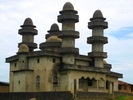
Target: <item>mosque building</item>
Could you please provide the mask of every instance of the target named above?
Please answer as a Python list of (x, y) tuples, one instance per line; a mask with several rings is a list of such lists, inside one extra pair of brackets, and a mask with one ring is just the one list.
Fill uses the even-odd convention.
[(18, 34), (22, 35), (22, 42), (17, 44), (19, 48), (17, 54), (7, 58), (5, 62), (10, 63), (10, 87), (9, 92), (31, 92), (54, 91), (74, 91), (74, 80), (76, 80), (76, 90), (79, 91), (103, 92), (107, 92), (109, 88), (113, 88), (114, 91), (118, 91), (118, 78), (122, 78), (123, 76), (122, 74), (111, 71), (111, 64), (109, 64), (103, 59), (107, 58), (107, 52), (103, 52), (104, 44), (108, 43), (108, 38), (104, 36), (104, 29), (108, 28), (108, 24), (105, 20), (107, 19), (103, 17), (101, 10), (96, 10), (93, 15), (93, 16), (88, 23), (88, 28), (92, 30), (92, 36), (87, 38), (87, 43), (92, 45), (92, 51), (88, 52), (88, 55), (83, 55), (79, 54), (79, 48), (75, 48), (75, 39), (79, 38), (79, 31), (75, 31), (75, 25), (79, 20), (78, 12), (74, 8), (70, 2), (66, 2), (63, 7), (62, 11), (59, 12), (58, 18), (58, 22), (62, 24), (62, 28), (60, 31), (58, 25), (54, 23), (46, 35), (46, 41), (39, 44), (39, 48), (38, 52), (33, 50), (37, 48), (37, 43), (34, 42), (34, 36), (38, 34), (36, 27), (33, 23), (31, 18), (26, 18), (23, 24), (19, 30), (18, 29)]

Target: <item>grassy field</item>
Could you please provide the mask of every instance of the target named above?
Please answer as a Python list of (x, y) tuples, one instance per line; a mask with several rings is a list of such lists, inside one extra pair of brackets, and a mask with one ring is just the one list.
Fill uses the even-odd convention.
[(133, 96), (121, 96), (115, 99), (113, 100), (133, 100)]

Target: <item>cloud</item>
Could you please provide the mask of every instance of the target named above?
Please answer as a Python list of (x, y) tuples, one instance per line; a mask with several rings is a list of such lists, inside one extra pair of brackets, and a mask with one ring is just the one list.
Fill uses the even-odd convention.
[[(133, 27), (132, 18), (133, 14), (131, 9), (132, 5), (132, 0), (125, 0), (127, 1), (121, 0), (117, 1), (111, 0), (83, 0), (85, 1), (79, 0), (78, 2), (74, 0), (69, 1), (74, 5), (75, 10), (79, 11), (78, 12), (79, 18), (79, 23), (76, 23), (76, 31), (80, 31), (80, 38), (76, 40), (76, 47), (80, 48), (80, 54), (85, 54), (86, 56), (88, 52), (91, 52), (91, 45), (86, 42), (87, 41), (87, 37), (91, 36), (91, 30), (87, 28), (88, 23), (92, 17), (95, 10), (100, 9), (102, 12), (104, 17), (108, 19), (105, 20), (108, 22), (109, 28), (105, 30), (105, 36), (107, 36), (109, 40), (109, 43), (103, 46), (105, 47), (104, 51), (108, 52), (108, 58), (106, 59), (108, 63), (111, 63), (113, 67), (112, 70), (114, 71), (121, 72), (125, 75), (127, 75), (127, 72), (132, 70), (133, 71), (132, 65), (133, 65), (132, 59), (133, 51), (132, 46), (133, 48)], [(59, 15), (59, 11), (61, 11), (66, 0), (33, 0), (8, 0), (10, 1), (3, 0), (0, 4), (0, 53), (0, 59), (4, 59), (0, 62), (1, 64), (0, 71), (3, 71), (0, 75), (5, 76), (4, 73), (9, 71), (9, 65), (3, 60), (7, 57), (16, 54), (18, 47), (17, 47), (19, 42), (21, 42), (21, 35), (18, 34), (18, 29), (20, 29), (20, 25), (22, 25), (25, 19), (25, 18), (29, 17), (32, 18), (34, 25), (36, 25), (37, 26), (38, 34), (35, 38), (35, 42), (39, 45), (40, 43), (45, 41), (45, 35), (50, 28), (53, 23), (57, 23), (57, 16)], [(61, 24), (59, 23), (57, 24), (60, 26), (60, 30), (61, 28)], [(4, 78), (0, 78), (1, 81)], [(128, 71), (123, 71), (126, 69)], [(7, 80), (9, 80), (8, 77)]]
[[(130, 38), (129, 36), (131, 35), (131, 33), (133, 32), (133, 26), (130, 26), (130, 27), (123, 27), (117, 30), (114, 30), (114, 31), (110, 32), (108, 34), (111, 34), (116, 37), (120, 39), (127, 39), (127, 38)], [(131, 38), (132, 38), (132, 37)]]
[(127, 36), (133, 38), (133, 33), (130, 33), (125, 36)]
[(23, 0), (25, 1), (19, 1), (18, 4), (20, 10), (24, 9), (28, 9), (30, 7), (34, 7), (35, 6), (35, 2), (33, 1), (29, 1), (25, 0), (27, 1)]

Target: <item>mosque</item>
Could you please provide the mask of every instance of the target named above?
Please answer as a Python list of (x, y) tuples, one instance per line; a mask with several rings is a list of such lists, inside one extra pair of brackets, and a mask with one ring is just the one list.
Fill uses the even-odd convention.
[(19, 30), (17, 34), (22, 35), (22, 42), (17, 44), (19, 48), (18, 52), (14, 55), (10, 57), (6, 58), (6, 62), (10, 64), (10, 87), (9, 92), (32, 92), (55, 91), (69, 91), (74, 92), (74, 80), (76, 80), (76, 91), (95, 92), (107, 92), (110, 87), (115, 91), (118, 91), (118, 78), (122, 78), (123, 76), (122, 74), (111, 71), (111, 64), (109, 64), (103, 59), (107, 58), (107, 52), (104, 52), (103, 49), (104, 44), (108, 43), (108, 38), (104, 36), (104, 29), (108, 28), (108, 24), (105, 20), (107, 19), (103, 17), (101, 10), (96, 10), (93, 15), (93, 16), (88, 23), (88, 28), (92, 30), (92, 36), (87, 38), (87, 43), (92, 45), (92, 51), (88, 52), (88, 55), (83, 55), (79, 54), (79, 48), (75, 48), (75, 39), (79, 38), (79, 32), (75, 30), (75, 25), (79, 20), (78, 12), (74, 8), (70, 2), (66, 2), (63, 7), (62, 11), (60, 11), (57, 18), (58, 22), (62, 24), (62, 28), (61, 31), (56, 23), (52, 24), (50, 29), (46, 35), (46, 41), (39, 44), (39, 48), (38, 52), (33, 50), (37, 48), (37, 43), (34, 42), (34, 36), (38, 34), (36, 27), (33, 23), (31, 18), (26, 18), (23, 24)]

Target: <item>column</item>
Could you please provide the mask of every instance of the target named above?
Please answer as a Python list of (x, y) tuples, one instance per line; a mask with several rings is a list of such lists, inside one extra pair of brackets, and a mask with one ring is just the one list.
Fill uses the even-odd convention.
[(104, 89), (106, 92), (106, 80), (104, 80)]
[(114, 96), (114, 82), (112, 82), (112, 96)]
[(79, 90), (79, 79), (76, 79), (77, 83), (77, 90)]
[(99, 81), (98, 79), (97, 82), (97, 89), (98, 91), (99, 84), (98, 80)]
[(108, 92), (110, 96), (110, 81), (108, 81)]

